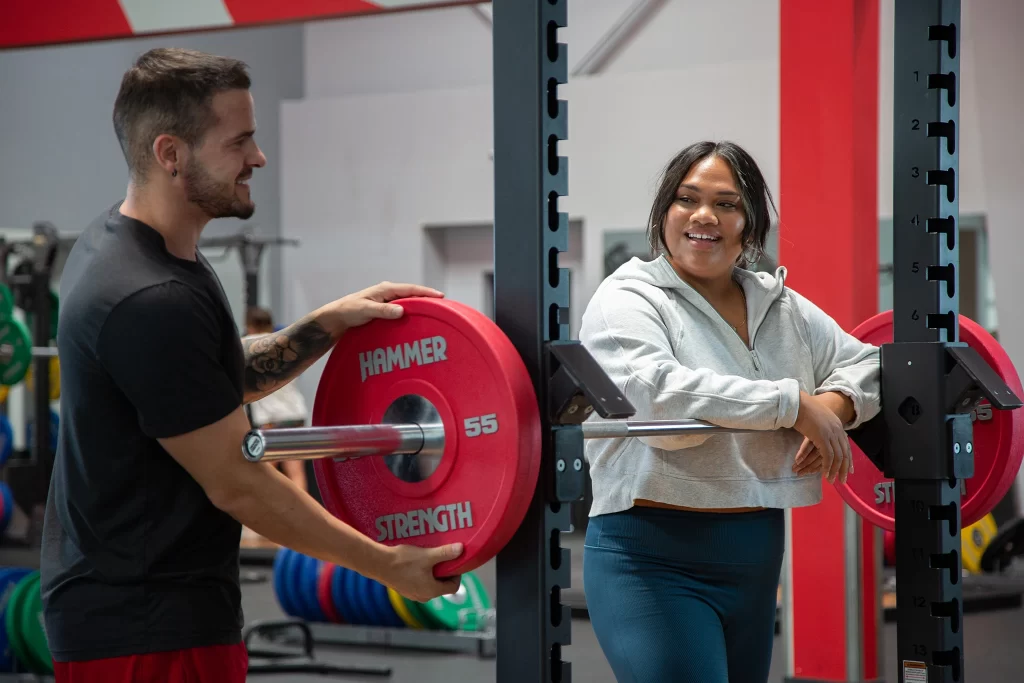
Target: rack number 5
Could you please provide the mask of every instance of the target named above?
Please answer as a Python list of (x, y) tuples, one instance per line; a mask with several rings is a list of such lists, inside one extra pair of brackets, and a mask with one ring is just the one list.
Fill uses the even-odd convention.
[(464, 425), (466, 436), (471, 438), (484, 434), (492, 434), (498, 431), (498, 423), (496, 414), (492, 413), (477, 417), (472, 417), (464, 419)]

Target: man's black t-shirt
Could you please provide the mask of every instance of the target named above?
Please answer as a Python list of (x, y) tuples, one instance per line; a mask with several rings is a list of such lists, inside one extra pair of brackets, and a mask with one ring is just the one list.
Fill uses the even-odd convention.
[(195, 261), (180, 259), (169, 253), (160, 232), (121, 214), (117, 205), (93, 222), (77, 240), (66, 261), (61, 278), (58, 344), (61, 367), (61, 413), (58, 448), (48, 497), (41, 560), (42, 589), (49, 646), (56, 661), (73, 661), (239, 642), (242, 623), (239, 577), (240, 524), (210, 503), (202, 488), (161, 446), (158, 439), (186, 433), (222, 419), (243, 404), (243, 351), (226, 295), (210, 265), (200, 254)]

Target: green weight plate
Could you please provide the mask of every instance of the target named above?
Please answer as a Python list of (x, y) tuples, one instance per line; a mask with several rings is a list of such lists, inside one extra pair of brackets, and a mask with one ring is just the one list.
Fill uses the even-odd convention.
[(422, 624), (425, 629), (430, 630), (443, 628), (442, 624), (437, 621), (423, 603), (406, 598), (403, 598), (410, 613), (418, 623)]
[(473, 572), (468, 572), (462, 575), (460, 588), (455, 594), (442, 596), (432, 599), (423, 605), (430, 621), (437, 624), (440, 629), (453, 630), (475, 631), (483, 627), (484, 617), (491, 606), (491, 602), (483, 585)]
[(8, 636), (11, 652), (23, 668), (33, 669), (33, 661), (30, 657), (26, 643), (23, 638), (20, 624), (21, 620), (21, 611), (25, 594), (35, 572), (25, 576), (18, 582), (10, 596), (5, 613), (5, 628)]
[(32, 360), (32, 343), (28, 328), (20, 321), (12, 318), (0, 322), (0, 350), (5, 356), (9, 352), (11, 357), (4, 362), (0, 362), (0, 384), (11, 386), (15, 385), (23, 380)]
[(6, 283), (0, 282), (0, 319), (8, 319), (13, 316), (14, 304), (14, 297), (12, 291)]
[(21, 614), (22, 637), (25, 643), (27, 652), (33, 661), (37, 673), (53, 674), (53, 662), (42, 621), (43, 615), (39, 573), (36, 571), (24, 595), (20, 610)]

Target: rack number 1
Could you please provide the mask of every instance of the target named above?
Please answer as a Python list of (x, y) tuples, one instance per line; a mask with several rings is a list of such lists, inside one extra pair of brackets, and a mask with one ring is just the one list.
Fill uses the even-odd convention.
[(464, 428), (467, 437), (475, 437), (484, 434), (492, 434), (498, 432), (498, 423), (496, 414), (492, 413), (477, 417), (472, 417), (464, 419)]

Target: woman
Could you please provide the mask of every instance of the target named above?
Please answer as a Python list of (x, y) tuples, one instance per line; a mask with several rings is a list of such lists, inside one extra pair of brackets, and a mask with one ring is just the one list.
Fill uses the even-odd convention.
[(648, 237), (656, 258), (648, 263), (634, 257), (601, 284), (584, 314), (580, 339), (637, 409), (635, 420), (697, 419), (754, 433), (587, 440), (587, 455), (594, 489), (584, 552), (584, 583), (590, 616), (600, 644), (619, 681), (643, 683), (764, 683), (768, 676), (773, 644), (777, 590), (784, 548), (784, 509), (820, 502), (823, 479), (844, 481), (852, 466), (846, 431), (875, 416), (881, 407), (879, 350), (854, 338), (815, 305), (785, 285), (785, 267), (770, 275), (745, 269), (763, 254), (775, 206), (757, 163), (736, 144), (703, 142), (686, 147), (667, 165), (650, 214)]

